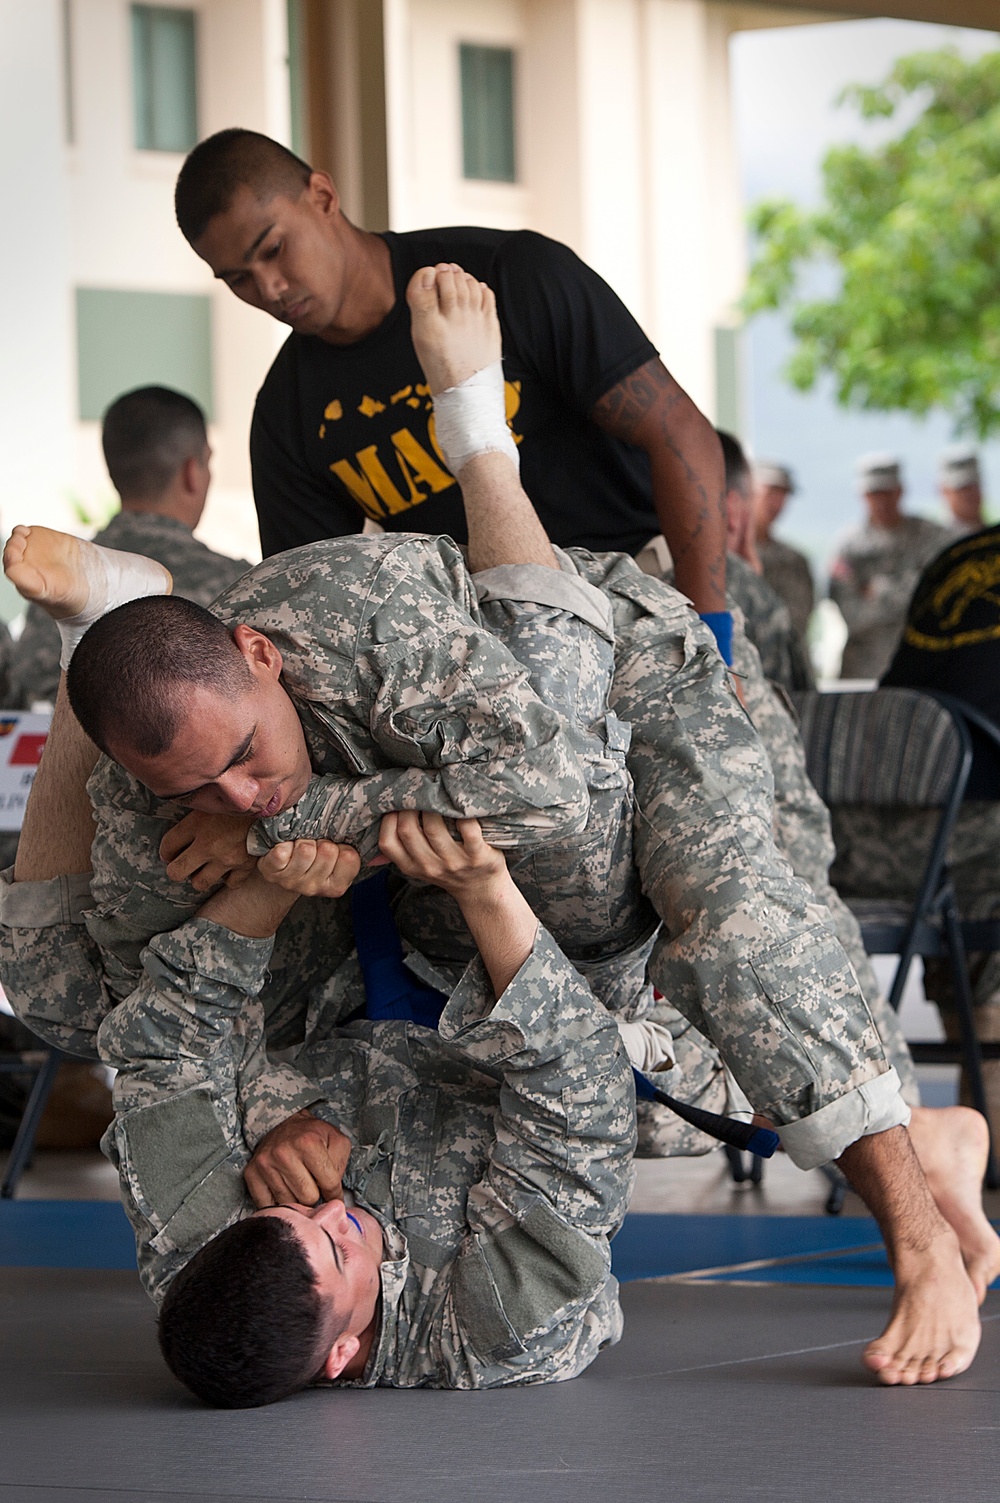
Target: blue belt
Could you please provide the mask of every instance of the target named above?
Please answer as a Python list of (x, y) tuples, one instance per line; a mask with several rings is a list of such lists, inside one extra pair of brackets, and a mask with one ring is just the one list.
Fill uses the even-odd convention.
[[(448, 998), (443, 993), (419, 981), (404, 965), (402, 944), (390, 906), (388, 894), (388, 867), (351, 888), (351, 910), (357, 952), (365, 987), (367, 1017), (372, 1020), (393, 1019), (411, 1021), (434, 1030)], [(647, 1075), (633, 1069), (637, 1098), (659, 1102), (694, 1127), (728, 1145), (765, 1157), (772, 1156), (780, 1141), (775, 1133), (680, 1102), (656, 1086)]]

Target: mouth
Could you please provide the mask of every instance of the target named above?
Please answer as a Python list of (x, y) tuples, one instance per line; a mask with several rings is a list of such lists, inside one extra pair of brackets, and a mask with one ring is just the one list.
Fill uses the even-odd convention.
[(299, 319), (306, 308), (310, 300), (308, 296), (292, 304), (283, 307), (281, 313), (282, 319), (290, 324), (294, 324)]
[(261, 818), (269, 817), (279, 812), (282, 801), (282, 785), (279, 785), (266, 804), (260, 807), (255, 807), (252, 812)]

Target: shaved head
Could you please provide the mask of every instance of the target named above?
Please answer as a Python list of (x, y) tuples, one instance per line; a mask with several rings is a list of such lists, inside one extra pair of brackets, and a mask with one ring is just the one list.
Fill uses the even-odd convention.
[(297, 200), (308, 185), (312, 171), (310, 166), (279, 143), (259, 133), (233, 127), (209, 137), (190, 152), (181, 169), (175, 189), (175, 209), (178, 226), (192, 247), (202, 236), (211, 220), (227, 211), (240, 188), (248, 188), (261, 203), (279, 196)]

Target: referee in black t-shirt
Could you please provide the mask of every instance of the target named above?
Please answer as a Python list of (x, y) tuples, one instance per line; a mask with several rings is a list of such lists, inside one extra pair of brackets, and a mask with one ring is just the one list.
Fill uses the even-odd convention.
[(454, 262), (495, 289), (502, 328), (508, 421), (519, 446), (523, 483), (554, 543), (635, 552), (662, 530), (675, 561), (676, 581), (712, 626), (727, 657), (723, 463), (714, 429), (664, 368), (654, 347), (610, 287), (566, 247), (534, 232), (452, 228), (377, 235), (361, 231), (344, 217), (333, 182), (268, 137), (229, 129), (197, 145), (183, 164), (176, 188), (177, 221), (190, 244), (237, 296), (292, 328), (258, 395), (250, 439), (254, 492), (264, 556), (323, 538), (361, 531), (367, 516), (387, 530), (445, 533), (464, 541), (465, 523), (459, 490), (436, 445), (430, 399), (412, 344), (404, 292), (412, 272), (429, 263)]

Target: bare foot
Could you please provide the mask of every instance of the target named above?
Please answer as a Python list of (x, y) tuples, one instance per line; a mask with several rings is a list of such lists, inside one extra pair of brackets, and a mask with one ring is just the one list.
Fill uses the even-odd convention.
[(440, 263), (437, 267), (420, 268), (411, 278), (406, 294), (411, 313), (412, 340), (432, 395), (461, 384), (474, 374), (500, 360), (502, 351), (500, 330), (493, 291), (456, 265)]
[(43, 527), (18, 525), (14, 528), (3, 552), (4, 571), (20, 594), (26, 599), (42, 606), (55, 619), (76, 615), (85, 608), (89, 595), (89, 586), (82, 558), (83, 543), (76, 537)]
[(982, 1200), (982, 1188), (989, 1148), (989, 1135), (986, 1122), (979, 1113), (966, 1107), (957, 1106), (943, 1109), (914, 1108), (908, 1132), (932, 1195), (941, 1213), (956, 1233), (968, 1273), (981, 1304), (991, 1282), (1000, 1275), (1000, 1239), (985, 1215)]
[(161, 564), (141, 556), (107, 549), (68, 534), (43, 527), (19, 525), (14, 528), (3, 553), (4, 572), (24, 598), (39, 605), (56, 620), (87, 615), (92, 619), (124, 601), (146, 595), (171, 593), (172, 576)]
[(966, 1272), (956, 1236), (947, 1228), (922, 1252), (907, 1251), (894, 1268), (896, 1284), (891, 1317), (884, 1333), (865, 1348), (862, 1361), (885, 1385), (928, 1384), (957, 1375), (969, 1368), (978, 1348), (981, 1334), (977, 1295)]

